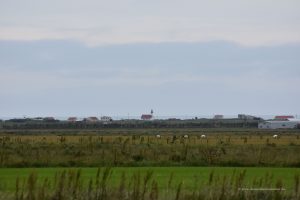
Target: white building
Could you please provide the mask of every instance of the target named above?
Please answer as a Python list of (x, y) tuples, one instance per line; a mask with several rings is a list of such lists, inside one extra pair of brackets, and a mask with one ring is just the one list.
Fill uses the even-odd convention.
[(258, 124), (258, 128), (261, 129), (292, 129), (297, 128), (299, 123), (300, 123), (299, 121), (263, 121), (265, 122), (261, 122)]
[(217, 114), (218, 115), (214, 115), (213, 119), (223, 119), (225, 117), (223, 115)]
[(103, 122), (107, 122), (112, 121), (112, 118), (108, 116), (103, 116), (99, 119)]

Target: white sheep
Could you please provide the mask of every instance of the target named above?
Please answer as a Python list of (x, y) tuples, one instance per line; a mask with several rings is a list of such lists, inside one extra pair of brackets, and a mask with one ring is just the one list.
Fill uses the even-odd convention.
[(156, 135), (156, 138), (161, 138), (161, 135)]
[(188, 135), (184, 135), (184, 138), (188, 138), (189, 136)]
[(206, 135), (203, 134), (202, 136), (201, 134), (201, 138), (206, 138)]
[(278, 138), (278, 135), (275, 134), (274, 136), (273, 134), (273, 138), (276, 139)]

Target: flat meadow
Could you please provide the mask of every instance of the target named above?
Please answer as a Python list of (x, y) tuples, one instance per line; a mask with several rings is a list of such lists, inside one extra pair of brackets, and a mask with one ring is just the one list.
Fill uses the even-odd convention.
[[(59, 130), (45, 131), (41, 133), (36, 131), (21, 133), (17, 131), (2, 132), (0, 138), (0, 192), (4, 199), (121, 199), (299, 199), (300, 184), (299, 168), (300, 164), (300, 140), (298, 130), (262, 131), (254, 129), (244, 130), (232, 130), (174, 129), (124, 130), (120, 132), (113, 130), (96, 131), (66, 132)], [(247, 191), (247, 189), (272, 189), (265, 191)], [(277, 137), (273, 137), (276, 133)]]
[[(111, 166), (115, 167), (144, 166), (206, 166), (259, 167), (300, 167), (300, 138), (298, 134), (294, 132), (290, 133), (282, 132), (259, 132), (254, 134), (250, 132), (238, 133), (219, 132), (215, 133), (205, 133), (205, 137), (201, 137), (204, 131), (198, 132), (186, 132), (172, 133), (172, 131), (164, 132), (157, 130), (150, 133), (131, 134), (127, 132), (122, 134), (99, 134), (95, 133), (67, 134), (56, 133), (48, 134), (28, 134), (12, 133), (0, 135), (0, 166), (20, 168), (29, 167), (102, 167)], [(279, 135), (274, 139), (273, 134)]]

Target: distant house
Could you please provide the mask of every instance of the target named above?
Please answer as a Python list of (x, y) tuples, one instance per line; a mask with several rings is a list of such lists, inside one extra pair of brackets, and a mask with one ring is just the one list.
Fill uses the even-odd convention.
[(278, 120), (283, 120), (284, 121), (285, 120), (294, 119), (294, 116), (288, 115), (283, 115), (281, 116), (275, 116), (275, 118), (273, 119)]
[(45, 121), (48, 122), (55, 122), (56, 121), (54, 117), (46, 117), (42, 119)]
[(225, 117), (222, 115), (214, 115), (214, 119), (223, 119)]
[(103, 116), (99, 119), (103, 122), (107, 122), (112, 121), (112, 118), (108, 116)]
[(84, 121), (89, 122), (98, 122), (99, 121), (97, 117), (87, 117), (89, 118), (85, 118)]
[(144, 120), (151, 120), (153, 117), (153, 115), (149, 114), (142, 114), (141, 119)]
[(34, 118), (33, 119), (33, 120), (40, 121), (44, 120), (43, 119), (42, 117), (36, 117)]
[(262, 120), (262, 118), (249, 115), (243, 114), (238, 114), (238, 119), (249, 120)]
[(69, 117), (68, 120), (68, 122), (76, 122), (77, 121), (77, 117)]
[(248, 120), (252, 120), (254, 117), (254, 116), (243, 114), (238, 114), (238, 119)]
[(172, 121), (176, 121), (181, 119), (175, 118), (169, 118), (166, 120)]

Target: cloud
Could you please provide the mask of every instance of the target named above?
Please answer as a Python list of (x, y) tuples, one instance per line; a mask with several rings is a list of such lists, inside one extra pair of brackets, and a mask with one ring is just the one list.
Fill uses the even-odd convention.
[(293, 0), (280, 1), (260, 0), (245, 1), (231, 0), (224, 2), (215, 0), (211, 1), (198, 1), (192, 0), (184, 1), (153, 1), (149, 2), (132, 0), (112, 1), (72, 1), (66, 0), (49, 2), (32, 0), (21, 2), (12, 0), (1, 4), (0, 12), (0, 40), (36, 40), (55, 39), (76, 40), (91, 46), (108, 45), (114, 44), (176, 42), (199, 42), (215, 40), (227, 40), (250, 46), (257, 46), (269, 44), (279, 44), (295, 42), (300, 42), (300, 27), (299, 23), (300, 15), (298, 11), (299, 1)]
[(3, 115), (9, 116), (32, 115), (94, 115), (98, 112), (114, 115), (125, 115), (129, 112), (133, 115), (139, 115), (142, 111), (153, 108), (161, 115), (171, 115), (186, 114), (193, 115), (219, 113), (230, 114), (236, 114), (241, 112), (261, 114), (289, 113), (293, 114), (298, 112), (297, 108), (300, 97), (295, 88), (300, 84), (299, 54), (300, 50), (300, 44), (258, 47), (244, 47), (231, 42), (219, 41), (200, 43), (152, 43), (117, 45), (90, 47), (77, 42), (66, 40), (42, 40), (40, 41), (0, 41), (0, 109)]
[[(267, 30), (257, 27), (252, 27), (248, 25), (240, 26), (233, 24), (223, 28), (221, 24), (205, 24), (199, 25), (199, 22), (195, 22), (196, 26), (193, 23), (186, 27), (182, 27), (170, 26), (169, 22), (158, 24), (154, 27), (149, 27), (146, 25), (154, 23), (145, 21), (142, 25), (132, 24), (115, 27), (101, 28), (80, 29), (70, 28), (71, 29), (59, 28), (52, 29), (50, 28), (24, 27), (0, 27), (0, 40), (21, 40), (28, 41), (53, 39), (76, 40), (91, 46), (138, 43), (151, 43), (174, 42), (201, 42), (219, 40), (224, 40), (231, 41), (248, 46), (254, 46), (269, 45), (289, 43), (296, 43), (300, 42), (300, 30), (289, 30), (285, 29), (277, 30), (272, 28)], [(176, 23), (185, 24), (185, 21)]]

